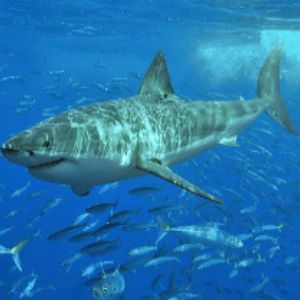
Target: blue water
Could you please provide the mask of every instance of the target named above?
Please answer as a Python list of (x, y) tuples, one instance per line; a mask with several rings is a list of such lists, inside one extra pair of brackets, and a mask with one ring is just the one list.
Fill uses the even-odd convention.
[[(296, 126), (300, 129), (299, 87), (300, 69), (300, 5), (294, 1), (219, 1), (145, 1), (42, 1), (0, 1), (0, 139), (1, 143), (12, 135), (33, 125), (49, 116), (80, 105), (130, 96), (138, 90), (143, 74), (156, 53), (161, 49), (165, 53), (174, 88), (181, 97), (191, 99), (223, 100), (255, 97), (257, 75), (265, 57), (273, 46), (280, 44), (282, 49), (281, 74), (281, 90)], [(225, 230), (233, 234), (251, 233), (255, 226), (267, 224), (284, 224), (283, 230), (266, 233), (279, 240), (274, 244), (280, 248), (271, 259), (269, 252), (274, 243), (254, 241), (255, 235), (246, 241), (243, 248), (225, 253), (231, 263), (200, 270), (192, 269), (191, 260), (199, 253), (191, 252), (179, 255), (180, 263), (168, 263), (155, 268), (138, 267), (135, 272), (124, 272), (126, 287), (123, 297), (130, 300), (141, 299), (146, 295), (152, 295), (153, 299), (168, 299), (158, 295), (164, 289), (177, 287), (181, 291), (197, 293), (203, 291), (202, 299), (299, 299), (300, 246), (299, 223), (300, 174), (299, 137), (291, 136), (268, 116), (263, 115), (243, 131), (238, 138), (239, 147), (219, 146), (187, 162), (174, 167), (176, 172), (210, 192), (224, 199), (224, 205), (201, 206), (206, 202), (152, 176), (123, 181), (103, 192), (103, 186), (94, 188), (88, 196), (80, 198), (74, 195), (69, 188), (41, 181), (31, 177), (26, 170), (0, 157), (0, 230), (13, 226), (12, 230), (0, 237), (0, 245), (11, 247), (23, 239), (30, 238), (21, 255), (23, 273), (16, 270), (10, 256), (0, 256), (0, 299), (18, 299), (28, 280), (14, 294), (8, 294), (15, 282), (33, 272), (39, 274), (35, 289), (50, 286), (55, 287), (33, 295), (34, 299), (92, 299), (91, 288), (85, 285), (81, 272), (88, 265), (101, 257), (85, 256), (73, 264), (68, 273), (62, 266), (63, 261), (79, 251), (88, 242), (72, 243), (67, 238), (54, 241), (46, 239), (49, 234), (72, 223), (89, 205), (120, 199), (117, 210), (140, 210), (139, 214), (132, 217), (128, 223), (146, 223), (158, 220), (147, 213), (147, 209), (160, 205), (173, 205), (184, 204), (185, 208), (161, 216), (174, 225), (200, 225), (209, 222), (223, 222)], [(127, 253), (132, 248), (154, 243), (160, 233), (158, 228), (147, 231), (126, 232), (119, 229), (109, 234), (108, 238), (120, 238), (119, 250), (100, 258), (113, 261), (116, 268), (129, 259)], [(242, 270), (233, 278), (228, 277), (239, 258), (253, 257), (258, 254), (265, 260)], [(57, 197), (64, 199), (62, 204), (50, 210), (29, 229), (25, 227), (40, 211), (46, 202)], [(140, 196), (128, 194), (131, 189), (145, 186), (159, 187), (161, 191)], [(179, 241), (170, 234), (161, 242), (167, 254)], [(250, 289), (262, 281), (262, 274), (270, 279), (259, 293), (251, 293)], [(161, 273), (165, 273), (159, 287), (153, 290), (150, 285), (154, 277)], [(255, 210), (249, 214), (240, 211), (256, 203)], [(28, 187), (21, 195), (14, 196), (14, 192), (30, 183)], [(100, 215), (99, 225), (104, 223), (110, 212)], [(217, 249), (207, 248), (203, 253), (214, 253)], [(34, 198), (36, 191), (42, 193)]]

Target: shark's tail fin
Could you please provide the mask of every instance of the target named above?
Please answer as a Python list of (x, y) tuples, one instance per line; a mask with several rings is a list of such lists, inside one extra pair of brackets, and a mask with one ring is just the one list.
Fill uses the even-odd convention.
[(264, 64), (260, 72), (257, 89), (257, 97), (268, 103), (266, 108), (266, 112), (273, 118), (278, 122), (288, 131), (293, 135), (297, 135), (297, 130), (291, 118), (283, 100), (280, 94), (279, 74), (280, 54), (280, 47), (274, 48), (266, 59)]
[(12, 254), (12, 257), (19, 271), (22, 272), (22, 268), (20, 259), (19, 254), (20, 252), (24, 247), (27, 244), (28, 240), (28, 239), (21, 241), (19, 244), (12, 248), (10, 253)]

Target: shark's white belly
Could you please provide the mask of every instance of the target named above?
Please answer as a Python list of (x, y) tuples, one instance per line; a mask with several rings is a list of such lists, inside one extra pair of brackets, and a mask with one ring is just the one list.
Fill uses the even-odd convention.
[(118, 162), (101, 158), (84, 158), (74, 162), (66, 161), (52, 168), (51, 167), (43, 170), (29, 170), (32, 176), (45, 180), (75, 186), (80, 186), (88, 188), (97, 185), (105, 183), (112, 182), (127, 178), (143, 175), (143, 172), (137, 170), (131, 167), (120, 165)]
[(164, 163), (168, 165), (170, 165), (178, 163), (189, 159), (200, 153), (205, 151), (213, 147), (217, 144), (219, 143), (220, 138), (213, 135), (211, 135), (206, 138), (198, 141), (183, 148), (181, 148), (176, 151), (167, 154), (164, 159)]

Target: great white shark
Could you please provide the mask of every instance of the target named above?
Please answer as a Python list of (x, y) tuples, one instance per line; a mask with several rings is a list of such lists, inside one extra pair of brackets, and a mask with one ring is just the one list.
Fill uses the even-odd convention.
[(258, 80), (256, 97), (251, 100), (217, 101), (183, 100), (176, 95), (171, 83), (164, 55), (161, 51), (156, 55), (147, 71), (137, 94), (128, 98), (107, 101), (72, 109), (45, 120), (33, 127), (7, 140), (2, 146), (2, 152), (7, 159), (28, 169), (31, 175), (40, 179), (70, 185), (77, 195), (87, 195), (92, 186), (116, 181), (127, 178), (149, 174), (155, 175), (204, 198), (218, 203), (222, 201), (193, 184), (172, 171), (169, 166), (188, 159), (219, 144), (236, 145), (237, 134), (262, 113), (266, 112), (292, 134), (296, 135), (297, 131), (280, 94), (279, 76), (280, 48), (274, 48), (267, 57), (261, 69)]

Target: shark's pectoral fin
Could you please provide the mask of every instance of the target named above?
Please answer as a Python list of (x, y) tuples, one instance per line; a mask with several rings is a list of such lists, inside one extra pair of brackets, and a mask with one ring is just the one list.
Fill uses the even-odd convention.
[(74, 193), (79, 196), (87, 196), (89, 193), (90, 192), (88, 187), (77, 185), (72, 185), (71, 188)]
[(157, 159), (152, 159), (154, 160), (149, 160), (145, 161), (139, 160), (136, 163), (136, 168), (159, 177), (168, 181), (176, 185), (181, 188), (182, 188), (203, 198), (217, 203), (222, 203), (222, 201), (212, 195), (205, 192), (193, 184), (176, 174), (167, 166), (163, 164)]
[(221, 139), (219, 143), (225, 145), (233, 147), (237, 147), (240, 145), (237, 142), (237, 136), (235, 135), (227, 137)]

